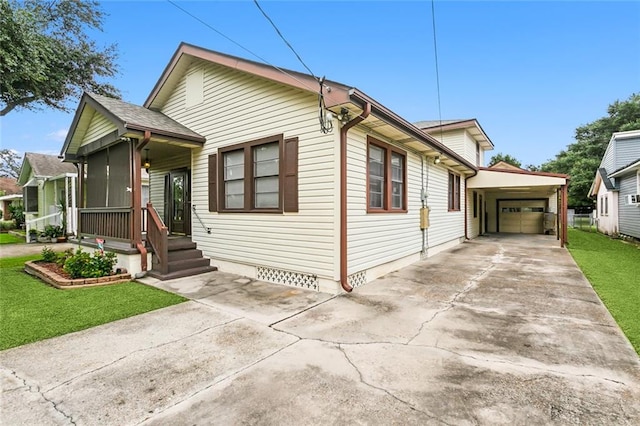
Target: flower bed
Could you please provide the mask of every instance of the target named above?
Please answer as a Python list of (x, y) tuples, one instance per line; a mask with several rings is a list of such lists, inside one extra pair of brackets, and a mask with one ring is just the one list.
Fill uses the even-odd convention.
[(54, 263), (38, 261), (25, 262), (25, 272), (29, 274), (37, 277), (49, 284), (59, 289), (83, 288), (88, 287), (101, 286), (125, 282), (131, 281), (131, 275), (127, 273), (121, 274), (116, 274), (98, 278), (84, 278), (72, 279), (67, 276), (62, 275), (61, 269)]

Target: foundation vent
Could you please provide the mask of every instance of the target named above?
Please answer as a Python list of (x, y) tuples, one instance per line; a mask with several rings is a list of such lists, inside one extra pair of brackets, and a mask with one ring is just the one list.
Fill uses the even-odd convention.
[(315, 275), (299, 273), (285, 270), (258, 266), (257, 269), (257, 279), (264, 281), (291, 286), (304, 288), (319, 291), (319, 284), (317, 276)]
[(359, 287), (367, 283), (366, 279), (366, 275), (365, 271), (361, 271), (359, 272), (348, 276), (348, 281), (349, 285), (353, 288)]

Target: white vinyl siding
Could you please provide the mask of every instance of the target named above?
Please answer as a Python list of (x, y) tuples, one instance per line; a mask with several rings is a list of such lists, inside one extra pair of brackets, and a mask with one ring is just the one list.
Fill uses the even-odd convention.
[(472, 164), (476, 164), (476, 141), (471, 134), (466, 131), (464, 133), (464, 139), (463, 150), (460, 154), (468, 161)]
[[(448, 211), (448, 169), (441, 164), (436, 166), (428, 162), (426, 170), (428, 171), (428, 199), (427, 204), (430, 209), (430, 226), (428, 229), (428, 246), (432, 247), (464, 237), (464, 210), (456, 211)], [(460, 182), (461, 188), (460, 187), (461, 194), (464, 194), (465, 189), (465, 179), (461, 176)]]
[(94, 141), (118, 129), (112, 122), (103, 115), (96, 112), (92, 118), (87, 130), (81, 143), (81, 146), (85, 145)]
[[(203, 148), (192, 150), (192, 204), (198, 206), (198, 213), (206, 225), (213, 228), (209, 235), (195, 220), (192, 226), (192, 237), (206, 256), (224, 261), (253, 266), (263, 266), (317, 275), (323, 278), (338, 279), (338, 256), (339, 242), (337, 232), (337, 167), (338, 131), (326, 135), (320, 132), (317, 116), (317, 96), (217, 65), (195, 60), (186, 73), (202, 70), (204, 78), (204, 99), (202, 104), (185, 108), (185, 78), (179, 82), (161, 111), (208, 139)], [(243, 143), (283, 133), (284, 138), (299, 137), (298, 160), (299, 212), (279, 214), (265, 213), (211, 213), (207, 211), (208, 199), (208, 155), (217, 154), (217, 148)]]
[[(421, 252), (422, 240), (419, 217), (421, 184), (420, 158), (411, 152), (407, 152), (407, 169), (408, 213), (367, 213), (367, 153), (367, 143), (366, 136), (357, 128), (351, 130), (348, 135), (347, 155), (348, 217), (348, 275)], [(401, 149), (402, 146), (394, 144), (390, 140), (380, 139)]]

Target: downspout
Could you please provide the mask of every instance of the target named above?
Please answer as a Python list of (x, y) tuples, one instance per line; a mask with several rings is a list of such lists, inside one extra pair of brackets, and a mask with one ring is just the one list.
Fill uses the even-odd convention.
[(143, 140), (139, 143), (138, 143), (134, 151), (132, 192), (133, 216), (133, 232), (134, 242), (141, 255), (141, 268), (142, 272), (146, 272), (148, 268), (147, 261), (147, 250), (145, 245), (142, 241), (141, 228), (142, 224), (141, 217), (142, 212), (141, 199), (141, 151), (149, 142), (151, 137), (151, 133), (149, 130), (145, 130)]
[(371, 104), (367, 101), (364, 106), (363, 113), (353, 119), (342, 126), (340, 132), (340, 280), (342, 288), (347, 292), (351, 292), (354, 288), (347, 283), (347, 263), (348, 259), (347, 252), (347, 163), (347, 131), (364, 120), (370, 115), (371, 109)]
[(473, 173), (470, 177), (465, 177), (465, 197), (464, 218), (465, 240), (469, 240), (468, 233), (468, 193), (467, 180), (477, 175), (478, 171), (477, 169), (474, 169)]

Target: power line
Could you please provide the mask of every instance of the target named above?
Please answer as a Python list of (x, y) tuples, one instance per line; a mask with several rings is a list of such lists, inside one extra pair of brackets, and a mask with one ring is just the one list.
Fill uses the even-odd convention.
[(178, 9), (192, 18), (196, 20), (208, 28), (224, 38), (260, 60), (285, 75), (293, 79), (302, 85), (309, 90), (317, 94), (321, 94), (319, 90), (311, 88), (304, 82), (282, 69), (271, 63), (259, 55), (242, 45), (238, 42), (232, 39), (208, 23), (192, 13), (185, 9), (180, 6), (172, 0), (166, 0), (171, 4)]
[(299, 61), (316, 80), (319, 80), (302, 59), (300, 56), (284, 36), (273, 21), (261, 7), (257, 0), (254, 0), (254, 3), (263, 15), (270, 23), (276, 32), (284, 42), (290, 49), (295, 55)]

